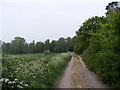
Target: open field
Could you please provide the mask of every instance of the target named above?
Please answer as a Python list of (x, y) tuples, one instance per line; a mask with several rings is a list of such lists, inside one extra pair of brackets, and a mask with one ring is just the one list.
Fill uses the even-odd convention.
[(71, 57), (69, 53), (54, 53), (52, 54), (46, 54), (48, 55), (40, 54), (17, 54), (15, 55), (11, 54), (4, 57), (2, 61), (3, 71), (2, 75), (2, 79), (0, 80), (3, 84), (3, 88), (36, 88), (49, 88), (53, 87), (55, 82), (57, 78), (61, 72), (65, 67), (69, 61)]

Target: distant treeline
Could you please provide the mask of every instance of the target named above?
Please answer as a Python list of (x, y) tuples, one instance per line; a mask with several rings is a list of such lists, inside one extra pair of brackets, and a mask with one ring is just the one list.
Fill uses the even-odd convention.
[(8, 43), (4, 42), (2, 42), (2, 50), (3, 54), (17, 54), (32, 53), (42, 53), (47, 50), (48, 51), (52, 52), (53, 53), (58, 53), (70, 51), (73, 51), (73, 39), (69, 37), (67, 38), (62, 38), (62, 37), (58, 40), (54, 40), (50, 42), (48, 38), (45, 42), (35, 42), (34, 39), (31, 43), (27, 43), (25, 39), (21, 37), (15, 37), (14, 40), (13, 39), (10, 43), (6, 42)]
[(106, 83), (110, 85), (112, 87), (116, 88), (120, 88), (120, 73), (119, 75), (120, 69), (120, 6), (118, 9), (118, 2), (111, 2), (113, 3), (109, 3), (106, 7), (107, 12), (105, 17), (98, 17), (98, 16), (90, 18), (86, 21), (83, 24), (80, 28), (76, 33), (77, 34), (74, 38), (75, 42), (75, 47), (74, 49), (77, 54), (81, 54), (81, 55), (83, 59), (87, 65), (88, 68), (98, 74), (101, 79)]

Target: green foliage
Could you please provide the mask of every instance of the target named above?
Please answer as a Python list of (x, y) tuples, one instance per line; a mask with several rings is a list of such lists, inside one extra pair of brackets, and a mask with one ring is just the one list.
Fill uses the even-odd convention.
[(109, 15), (109, 13), (110, 9), (114, 9), (116, 11), (120, 11), (120, 8), (118, 8), (118, 2), (116, 1), (115, 1), (108, 3), (108, 5), (106, 7), (107, 13), (105, 14)]
[(47, 50), (49, 50), (53, 53), (57, 53), (55, 52), (59, 53), (62, 52), (73, 51), (73, 39), (69, 37), (67, 38), (60, 38), (60, 39), (55, 41), (54, 39), (51, 43), (48, 38), (46, 41), (42, 42), (37, 42), (35, 43), (34, 39), (33, 42), (29, 43), (26, 42), (24, 38), (20, 37), (15, 37), (14, 40), (13, 39), (11, 43), (8, 43), (2, 42), (2, 52), (6, 54), (8, 53), (11, 54), (16, 54), (31, 53), (42, 53)]
[(102, 80), (106, 83), (115, 88), (120, 88), (119, 83), (120, 85), (120, 78), (119, 74), (120, 66), (119, 68), (120, 60), (120, 44), (119, 42), (120, 36), (118, 36), (119, 29), (120, 21), (120, 14), (113, 10), (111, 10), (110, 9), (109, 14), (106, 18), (106, 23), (102, 24), (103, 23), (100, 23), (100, 27), (98, 31), (96, 32), (90, 32), (91, 38), (89, 39), (90, 43), (89, 47), (86, 49), (82, 55), (83, 59), (87, 65), (89, 69), (97, 73)]
[(28, 44), (27, 47), (27, 52), (30, 53), (34, 53), (35, 51), (35, 41), (33, 39), (33, 42)]
[(2, 45), (2, 52), (6, 53), (10, 53), (10, 49), (11, 45), (12, 44), (8, 43), (3, 42)]
[[(70, 54), (66, 53), (63, 53), (59, 54), (50, 54), (46, 55), (42, 54), (30, 54), (12, 55), (8, 55), (9, 58), (3, 58), (3, 72), (2, 74), (3, 79), (1, 79), (0, 81), (2, 81), (3, 85), (3, 89), (12, 88), (25, 88), (24, 84), (25, 85), (28, 85), (27, 88), (50, 88), (54, 87), (54, 84), (56, 80), (61, 72), (65, 67), (69, 61), (71, 57), (70, 58)], [(8, 80), (3, 80), (4, 78)], [(19, 81), (15, 81), (16, 79)], [(20, 83), (23, 82), (23, 84)], [(14, 82), (14, 85), (13, 83)]]
[(15, 37), (13, 41), (12, 39), (10, 50), (12, 51), (10, 52), (15, 54), (19, 53), (22, 54), (20, 53), (25, 53), (24, 49), (25, 51), (25, 46), (26, 42), (24, 38), (19, 37)]
[(42, 42), (37, 42), (35, 46), (35, 52), (38, 53), (42, 53), (44, 50), (44, 43)]
[(84, 50), (88, 48), (89, 44), (89, 41), (91, 37), (91, 34), (89, 33), (94, 33), (98, 31), (100, 27), (100, 23), (105, 23), (106, 19), (103, 17), (99, 17), (95, 16), (95, 17), (90, 18), (86, 21), (85, 21), (78, 31), (76, 32), (77, 36), (74, 38), (75, 44), (75, 46), (74, 51), (79, 54), (81, 54)]
[(60, 52), (58, 53), (63, 52), (71, 51), (71, 46), (73, 49), (72, 44), (72, 40), (69, 36), (68, 38), (64, 39), (66, 38), (60, 38), (56, 43), (56, 47), (54, 48), (55, 52)]

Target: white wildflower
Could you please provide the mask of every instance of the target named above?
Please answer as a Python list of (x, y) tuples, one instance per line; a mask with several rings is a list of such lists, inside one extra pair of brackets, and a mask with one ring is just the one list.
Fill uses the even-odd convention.
[(25, 84), (23, 85), (27, 87), (28, 85), (29, 84)]
[(14, 81), (18, 81), (18, 79), (14, 79)]
[(23, 82), (20, 82), (20, 84), (23, 84)]
[(16, 86), (19, 88), (24, 88), (22, 86), (18, 85)]
[(12, 81), (12, 83), (17, 83), (14, 81)]
[(8, 84), (11, 84), (13, 82), (9, 81)]
[(5, 80), (3, 77), (2, 79), (0, 79), (1, 82)]
[(21, 81), (20, 84), (23, 84), (25, 82)]
[(5, 81), (6, 82), (8, 82), (10, 80), (6, 78)]

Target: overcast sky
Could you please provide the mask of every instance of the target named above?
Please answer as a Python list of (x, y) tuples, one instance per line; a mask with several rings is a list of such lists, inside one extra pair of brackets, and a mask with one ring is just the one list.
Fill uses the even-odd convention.
[(55, 40), (59, 39), (61, 37), (71, 37), (75, 36), (75, 31), (77, 31), (80, 25), (89, 18), (95, 16), (100, 16), (105, 15), (105, 8), (108, 3), (114, 1), (112, 0), (0, 0), (0, 34), (2, 41), (4, 41), (8, 42), (14, 39), (14, 37), (18, 36), (23, 37), (25, 38), (27, 42), (31, 42), (32, 40), (39, 41), (45, 41), (46, 39)]

